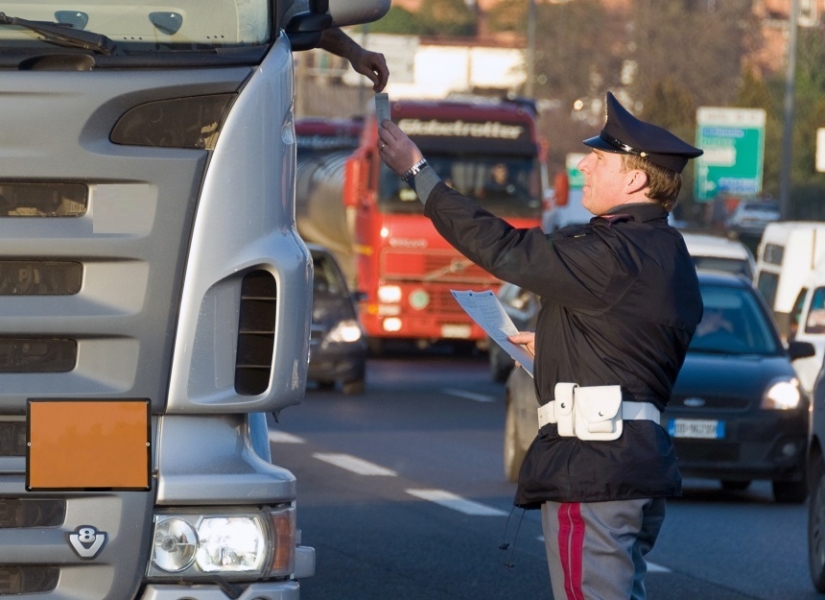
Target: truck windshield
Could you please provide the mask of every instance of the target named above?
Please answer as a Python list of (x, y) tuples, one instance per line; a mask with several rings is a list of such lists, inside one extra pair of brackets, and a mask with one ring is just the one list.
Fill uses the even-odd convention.
[[(270, 36), (269, 0), (85, 0), (81, 4), (42, 0), (19, 0), (2, 3), (6, 18), (0, 22), (0, 46), (25, 51), (61, 46), (99, 51), (112, 43), (121, 52), (154, 53), (211, 50), (265, 44)], [(89, 43), (90, 38), (99, 40), (99, 44)]]
[[(427, 157), (428, 162), (445, 183), (462, 194), (475, 198), (484, 208), (501, 217), (539, 218), (542, 205), (538, 161), (533, 157), (495, 156), (445, 156), (430, 153)], [(382, 212), (397, 213), (423, 213), (423, 207), (411, 187), (401, 181), (398, 176), (382, 163), (380, 174), (379, 208)]]

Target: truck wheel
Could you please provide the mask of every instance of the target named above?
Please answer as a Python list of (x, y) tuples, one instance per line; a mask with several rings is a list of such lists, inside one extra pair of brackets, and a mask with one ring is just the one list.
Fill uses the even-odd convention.
[(383, 346), (384, 348), (383, 340), (371, 337), (367, 340), (368, 346), (369, 355), (375, 357), (380, 357), (383, 352)]
[(517, 482), (522, 463), (526, 454), (526, 450), (522, 449), (519, 443), (518, 429), (515, 402), (508, 402), (505, 425), (504, 447), (503, 450), (505, 475), (510, 482)]
[(821, 455), (813, 456), (810, 471), (811, 497), (808, 509), (808, 547), (809, 569), (812, 582), (817, 591), (825, 594), (825, 476), (825, 467)]
[(342, 391), (344, 395), (360, 395), (364, 393), (365, 389), (365, 381), (363, 378), (361, 379), (345, 382), (342, 385)]

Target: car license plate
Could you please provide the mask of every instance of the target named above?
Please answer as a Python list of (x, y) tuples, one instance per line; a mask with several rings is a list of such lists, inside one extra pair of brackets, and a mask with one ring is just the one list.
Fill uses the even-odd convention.
[(725, 435), (725, 422), (716, 420), (671, 419), (668, 423), (668, 432), (672, 437), (685, 438), (714, 439), (723, 439)]
[(442, 338), (455, 338), (466, 339), (470, 337), (471, 333), (471, 326), (463, 324), (446, 324), (441, 327)]

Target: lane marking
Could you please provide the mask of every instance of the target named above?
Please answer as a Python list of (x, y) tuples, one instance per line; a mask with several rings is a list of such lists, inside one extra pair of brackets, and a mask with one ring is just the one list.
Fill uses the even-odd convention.
[(335, 453), (314, 453), (312, 456), (320, 460), (360, 475), (373, 476), (397, 476), (396, 472), (392, 470), (350, 455)]
[(406, 492), (411, 495), (472, 516), (508, 516), (507, 512), (472, 501), (443, 490), (431, 489), (407, 489)]
[(269, 441), (272, 443), (288, 443), (301, 444), (306, 442), (303, 438), (282, 431), (274, 430), (269, 430), (268, 435)]
[(491, 396), (452, 388), (442, 389), (442, 393), (467, 399), (479, 402), (493, 402), (494, 398)]

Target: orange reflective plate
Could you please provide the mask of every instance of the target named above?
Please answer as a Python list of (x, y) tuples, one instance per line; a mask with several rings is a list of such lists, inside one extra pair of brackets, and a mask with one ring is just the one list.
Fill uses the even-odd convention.
[(30, 400), (28, 420), (27, 489), (148, 489), (150, 479), (150, 437), (148, 400), (110, 401), (78, 401)]

